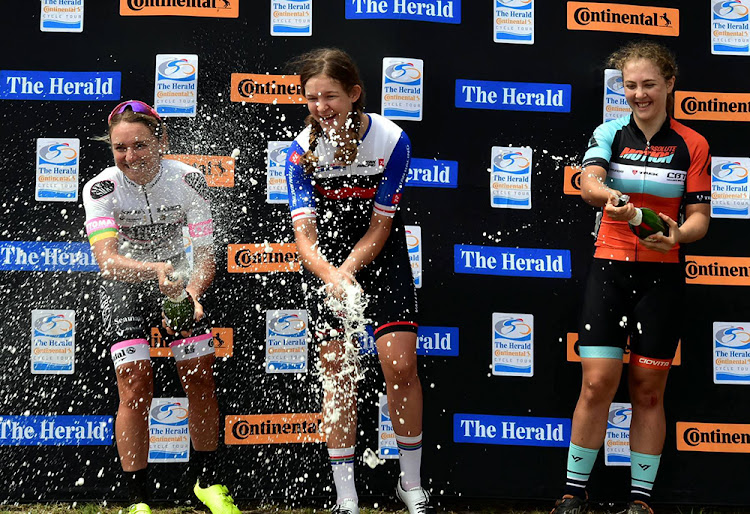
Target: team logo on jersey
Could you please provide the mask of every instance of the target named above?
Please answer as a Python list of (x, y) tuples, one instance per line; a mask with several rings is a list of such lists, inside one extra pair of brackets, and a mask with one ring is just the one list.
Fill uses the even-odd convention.
[(298, 152), (294, 151), (289, 157), (289, 159), (293, 164), (298, 165), (300, 160), (301, 155)]
[(103, 180), (105, 181), (100, 181), (92, 185), (90, 192), (92, 199), (97, 200), (111, 193), (115, 190), (115, 182), (108, 180)]

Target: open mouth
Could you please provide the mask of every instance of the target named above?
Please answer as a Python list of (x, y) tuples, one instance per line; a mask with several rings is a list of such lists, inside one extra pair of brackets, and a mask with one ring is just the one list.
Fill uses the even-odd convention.
[(324, 123), (331, 123), (335, 121), (336, 115), (334, 114), (333, 114), (326, 116), (322, 116), (320, 117), (320, 121)]

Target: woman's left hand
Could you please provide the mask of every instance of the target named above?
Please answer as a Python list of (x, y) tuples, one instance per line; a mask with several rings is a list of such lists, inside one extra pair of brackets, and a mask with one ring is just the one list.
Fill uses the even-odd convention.
[[(204, 316), (204, 310), (202, 306), (198, 301), (195, 296), (193, 292), (188, 291), (190, 295), (193, 300), (194, 306), (194, 320), (197, 322), (201, 320)], [(166, 331), (170, 335), (174, 335), (175, 331), (171, 329), (167, 323), (166, 316), (162, 312), (162, 325)], [(180, 332), (180, 336), (185, 337), (190, 337), (192, 334), (192, 330), (184, 330)]]
[(680, 229), (677, 223), (671, 218), (663, 213), (659, 213), (660, 218), (665, 221), (669, 228), (669, 236), (665, 236), (660, 233), (654, 234), (644, 239), (639, 239), (639, 243), (649, 249), (657, 251), (661, 253), (668, 253), (674, 246), (680, 242)]

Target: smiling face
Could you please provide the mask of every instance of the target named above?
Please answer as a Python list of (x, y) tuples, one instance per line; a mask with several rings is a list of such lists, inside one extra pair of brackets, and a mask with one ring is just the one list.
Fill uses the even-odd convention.
[(326, 75), (320, 74), (312, 77), (306, 82), (304, 86), (309, 112), (327, 133), (331, 130), (337, 131), (345, 126), (349, 113), (354, 110), (354, 104), (359, 98), (361, 94), (361, 87), (355, 84), (348, 93), (339, 82)]
[(110, 135), (112, 149), (116, 166), (131, 180), (142, 185), (151, 181), (158, 173), (163, 145), (154, 135), (149, 127), (143, 123), (123, 121), (112, 127)]
[(649, 59), (640, 58), (627, 61), (622, 69), (624, 87), (626, 99), (632, 110), (636, 122), (642, 130), (647, 127), (652, 129), (660, 127), (667, 115), (666, 108), (668, 95), (674, 90), (675, 76), (666, 81), (658, 67)]

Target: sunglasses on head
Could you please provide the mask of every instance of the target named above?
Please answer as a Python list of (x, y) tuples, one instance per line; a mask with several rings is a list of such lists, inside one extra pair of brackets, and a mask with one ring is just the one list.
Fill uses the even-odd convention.
[(111, 119), (114, 115), (123, 113), (129, 107), (135, 112), (149, 115), (161, 121), (161, 118), (157, 112), (150, 106), (142, 101), (134, 100), (130, 100), (118, 104), (111, 112), (108, 117), (108, 123), (110, 123)]

